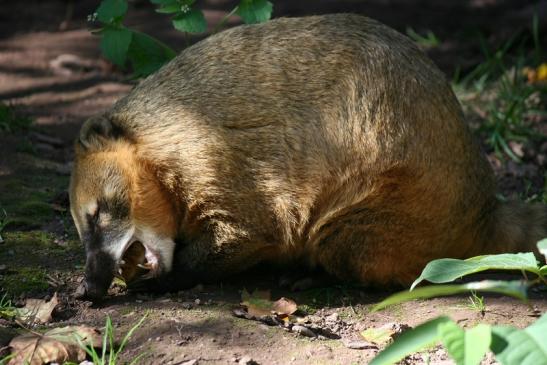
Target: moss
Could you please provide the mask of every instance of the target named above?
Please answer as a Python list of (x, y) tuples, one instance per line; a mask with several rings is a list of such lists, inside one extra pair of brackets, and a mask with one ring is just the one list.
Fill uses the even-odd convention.
[(46, 272), (44, 269), (27, 267), (23, 267), (13, 271), (11, 271), (3, 277), (2, 286), (4, 290), (14, 296), (24, 293), (35, 292), (41, 292), (45, 290), (49, 287), (46, 277)]

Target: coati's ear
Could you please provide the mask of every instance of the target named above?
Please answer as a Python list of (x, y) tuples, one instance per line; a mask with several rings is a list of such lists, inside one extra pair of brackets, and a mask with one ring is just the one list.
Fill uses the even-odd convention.
[(89, 119), (83, 124), (80, 130), (79, 142), (85, 149), (98, 149), (102, 147), (110, 140), (118, 138), (120, 134), (119, 129), (115, 127), (109, 119), (102, 115), (100, 116), (96, 116)]

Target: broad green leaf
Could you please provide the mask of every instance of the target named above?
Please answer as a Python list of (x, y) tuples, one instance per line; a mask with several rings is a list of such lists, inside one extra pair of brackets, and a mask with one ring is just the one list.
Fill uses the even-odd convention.
[(264, 22), (270, 19), (273, 7), (272, 3), (266, 0), (242, 0), (238, 6), (236, 12), (243, 20), (247, 24), (259, 23)]
[(125, 63), (129, 46), (132, 38), (132, 32), (127, 29), (123, 28), (106, 27), (101, 32), (102, 37), (100, 46), (104, 56), (116, 65), (123, 67)]
[(493, 292), (515, 297), (524, 301), (527, 301), (527, 292), (528, 284), (524, 281), (496, 281), (487, 280), (462, 284), (438, 285), (421, 287), (411, 291), (403, 291), (390, 296), (372, 308), (373, 312), (384, 308), (388, 306), (416, 299), (425, 299), (435, 297), (451, 295), (474, 291), (480, 291)]
[(438, 329), (440, 338), (450, 355), (457, 365), (476, 365), (480, 363), (490, 346), (491, 340), (491, 329), (489, 325), (481, 324), (469, 330), (465, 331), (453, 322), (447, 322), (439, 325)]
[(533, 253), (518, 253), (516, 254), (506, 254), (479, 256), (465, 260), (451, 259), (440, 259), (429, 262), (420, 275), (414, 282), (411, 287), (412, 291), (421, 281), (426, 280), (433, 283), (443, 283), (450, 282), (467, 275), (488, 270), (523, 270), (532, 272), (538, 274), (539, 270), (537, 264), (536, 259)]
[(546, 277), (547, 275), (547, 265), (545, 265), (541, 267), (540, 270), (540, 275)]
[(382, 351), (371, 361), (369, 365), (386, 365), (393, 364), (402, 359), (408, 355), (418, 351), (426, 347), (436, 343), (439, 339), (438, 330), (439, 325), (450, 321), (450, 319), (446, 317), (438, 317), (422, 324), (413, 329), (407, 331), (400, 335), (392, 344)]
[(507, 326), (496, 326), (492, 327), (492, 333), (493, 335), (491, 349), (496, 356), (496, 360), (500, 362), (504, 365), (547, 365), (547, 312), (531, 325), (523, 330)]
[(539, 251), (545, 258), (547, 261), (547, 238), (541, 240), (537, 243), (537, 247)]
[(99, 6), (96, 11), (97, 15), (97, 19), (105, 23), (109, 23), (115, 19), (115, 18), (122, 17), (126, 14), (128, 7), (127, 0), (103, 0)]
[(176, 53), (172, 49), (155, 39), (146, 34), (135, 31), (132, 31), (133, 35), (131, 43), (128, 52), (128, 56), (133, 68), (133, 77), (140, 77), (147, 76), (160, 68), (171, 59), (175, 57)]
[(170, 4), (162, 5), (160, 8), (156, 9), (156, 12), (161, 13), (167, 13), (167, 14), (180, 12), (181, 10), (181, 5), (177, 3), (172, 3), (174, 4)]
[(201, 33), (207, 31), (207, 24), (204, 15), (202, 11), (197, 9), (192, 9), (186, 12), (177, 14), (172, 20), (174, 27), (178, 30), (183, 32), (194, 33)]

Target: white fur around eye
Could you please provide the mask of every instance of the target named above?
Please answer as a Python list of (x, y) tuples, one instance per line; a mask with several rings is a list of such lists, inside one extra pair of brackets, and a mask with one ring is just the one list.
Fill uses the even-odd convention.
[(86, 213), (82, 214), (85, 216), (86, 215), (94, 216), (98, 208), (98, 205), (96, 201), (94, 201), (89, 203), (84, 206), (84, 212)]

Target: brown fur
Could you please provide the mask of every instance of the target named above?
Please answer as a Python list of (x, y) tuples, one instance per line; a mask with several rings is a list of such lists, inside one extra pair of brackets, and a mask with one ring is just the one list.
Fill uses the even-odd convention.
[[(342, 278), (375, 283), (410, 283), (429, 260), (442, 257), (462, 258), (483, 253), (531, 250), (536, 241), (546, 235), (547, 219), (545, 206), (533, 207), (515, 203), (504, 204), (496, 201), (493, 174), (464, 121), (461, 109), (442, 73), (406, 37), (370, 19), (354, 15), (337, 15), (275, 20), (262, 25), (241, 26), (210, 37), (182, 52), (177, 58), (142, 82), (105, 115), (106, 127), (83, 127), (86, 135), (95, 130), (99, 137), (88, 136), (87, 141), (100, 141), (96, 147), (78, 147), (75, 177), (84, 169), (103, 175), (106, 156), (121, 167), (129, 182), (128, 199), (132, 201), (131, 219), (138, 225), (146, 225), (179, 241), (174, 265), (198, 277), (212, 278), (244, 269), (264, 260), (287, 262), (297, 257)], [(93, 199), (94, 179), (73, 179), (73, 212), (78, 210), (79, 201)]]

